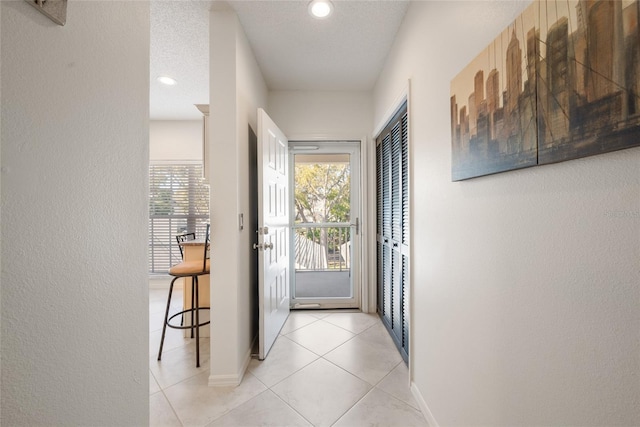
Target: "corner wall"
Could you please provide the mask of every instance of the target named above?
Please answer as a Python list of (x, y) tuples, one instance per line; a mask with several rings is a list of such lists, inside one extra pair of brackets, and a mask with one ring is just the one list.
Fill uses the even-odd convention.
[(23, 1), (1, 1), (2, 184), (1, 217), (2, 265), (1, 338), (2, 358), (1, 391), (2, 425), (148, 425), (148, 294), (147, 249), (149, 90), (149, 6), (147, 2), (69, 2), (67, 24), (61, 28)]
[[(251, 308), (256, 305), (257, 292), (246, 262), (251, 255), (253, 239), (256, 231), (250, 228), (249, 211), (251, 205), (249, 175), (249, 125), (257, 131), (257, 107), (266, 107), (267, 89), (250, 47), (235, 13), (231, 10), (213, 10), (211, 14), (211, 32), (210, 128), (211, 226), (211, 254), (212, 260), (211, 283), (211, 364), (209, 384), (213, 386), (235, 385), (239, 384), (249, 361), (254, 335)], [(239, 230), (239, 216), (242, 212), (246, 220), (244, 230)]]
[(640, 148), (451, 183), (449, 88), (451, 79), (530, 3), (517, 1), (412, 2), (374, 91), (374, 126), (378, 126), (410, 78), (411, 234), (411, 366), (413, 386), (431, 412), (428, 417), (442, 426), (481, 425), (501, 426), (524, 425), (640, 425), (640, 269)]

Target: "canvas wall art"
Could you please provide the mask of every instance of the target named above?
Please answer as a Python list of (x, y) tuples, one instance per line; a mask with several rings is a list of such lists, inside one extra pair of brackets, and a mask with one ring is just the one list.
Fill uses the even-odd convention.
[(540, 0), (533, 3), (482, 52), (452, 80), (450, 104), (452, 144), (452, 177), (454, 181), (542, 164), (553, 163), (632, 147), (640, 145), (640, 2), (636, 0)]
[(640, 32), (638, 24), (640, 16), (640, 3), (636, 0), (594, 1), (545, 1), (536, 4), (539, 10), (540, 56), (538, 83), (538, 150), (539, 164), (553, 163), (608, 152), (640, 145)]
[(461, 72), (451, 82), (452, 176), (454, 181), (537, 165), (536, 81), (535, 58), (537, 59), (535, 3), (528, 8)]

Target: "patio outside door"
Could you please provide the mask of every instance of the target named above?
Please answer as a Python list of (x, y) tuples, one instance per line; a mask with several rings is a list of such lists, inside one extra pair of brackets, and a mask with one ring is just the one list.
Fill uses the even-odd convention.
[(291, 258), (291, 308), (358, 308), (360, 301), (360, 199), (359, 194), (360, 182), (360, 142), (290, 142), (291, 198), (291, 246), (294, 252)]

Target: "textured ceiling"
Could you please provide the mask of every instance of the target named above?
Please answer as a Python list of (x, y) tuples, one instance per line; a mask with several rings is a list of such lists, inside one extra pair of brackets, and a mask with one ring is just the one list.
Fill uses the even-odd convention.
[[(235, 10), (251, 45), (269, 90), (369, 90), (373, 87), (408, 6), (408, 1), (363, 1), (341, 0), (334, 1), (334, 12), (327, 20), (314, 20), (307, 12), (308, 0), (281, 1), (228, 1), (229, 5)], [(183, 1), (153, 1), (151, 5), (151, 119), (196, 119), (201, 116), (192, 104), (208, 102), (208, 33), (210, 1)], [(179, 81), (176, 86), (168, 87), (158, 83), (155, 78), (166, 73)]]

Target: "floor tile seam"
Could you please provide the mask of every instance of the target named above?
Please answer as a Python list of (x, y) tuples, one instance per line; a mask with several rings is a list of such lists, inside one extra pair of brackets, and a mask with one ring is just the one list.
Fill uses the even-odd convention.
[(363, 330), (359, 332), (355, 332), (339, 325), (326, 321), (324, 322), (327, 323), (331, 325), (342, 329), (356, 335), (356, 336), (359, 335), (374, 326), (376, 325), (374, 324), (373, 324), (367, 327)]
[(389, 344), (389, 342), (383, 342), (377, 339), (377, 337), (368, 338), (362, 337), (362, 340), (370, 345), (370, 346), (375, 347), (380, 350), (393, 349), (400, 355), (394, 342), (392, 340)]
[(376, 386), (372, 384), (366, 380), (357, 375), (356, 374), (349, 371), (343, 367), (338, 365), (330, 360), (323, 357), (322, 358), (322, 359), (334, 366), (338, 368), (348, 374), (363, 382), (369, 386), (369, 390), (375, 387)]
[[(149, 367), (149, 374), (153, 379), (155, 383), (158, 386), (159, 390), (157, 391), (162, 391), (162, 388), (159, 383), (156, 377), (153, 373)], [(155, 394), (154, 392), (153, 394)]]
[[(195, 341), (196, 339), (194, 335), (194, 338), (187, 337), (183, 337), (184, 339), (183, 344), (167, 349), (166, 348), (167, 343), (166, 342), (166, 336), (165, 338), (165, 342), (162, 353), (163, 355), (168, 352), (174, 351), (182, 347), (185, 347), (190, 345), (191, 343), (195, 348)], [(201, 348), (202, 346), (202, 340), (208, 340), (211, 338), (209, 337), (200, 337), (201, 343)], [(157, 353), (156, 351), (156, 355), (157, 357)]]
[(288, 333), (282, 334), (284, 337), (285, 336), (290, 334), (301, 329), (319, 321), (323, 319), (315, 318), (316, 319), (309, 323), (292, 330), (287, 332)]
[(286, 402), (279, 394), (269, 388), (267, 391), (269, 391), (274, 395), (288, 407), (292, 410), (308, 423), (310, 424), (308, 425), (314, 426), (315, 425), (302, 414), (293, 407)]
[(404, 362), (401, 359), (397, 364), (392, 367), (390, 371), (381, 378), (374, 386), (375, 387), (376, 387), (395, 370), (400, 364)]
[(178, 414), (172, 403), (167, 395), (163, 389), (160, 390), (170, 407), (174, 415), (180, 424), (180, 425), (184, 427), (184, 424), (182, 420)]
[[(188, 380), (192, 380), (195, 376), (200, 375), (206, 371), (201, 371), (189, 376), (189, 377), (182, 379), (177, 382), (172, 384), (165, 387), (163, 387), (158, 381), (158, 384), (163, 392)], [(210, 372), (208, 368), (207, 367), (206, 372)]]
[[(389, 397), (399, 402), (408, 406), (416, 411), (424, 418), (424, 415), (420, 409), (409, 403), (389, 393), (384, 390), (379, 388), (376, 386), (371, 390), (375, 389)], [(426, 422), (426, 417), (425, 420)]]
[[(187, 343), (172, 347), (169, 348), (163, 347), (162, 357), (163, 357), (167, 354), (188, 346), (192, 343), (189, 342), (185, 342)], [(149, 360), (153, 359), (153, 361), (158, 361), (157, 359), (159, 348), (158, 351), (154, 351), (154, 353), (150, 355)], [(201, 359), (202, 357), (202, 351), (201, 353)]]
[(241, 406), (255, 399), (261, 395), (269, 390), (267, 387), (266, 389), (256, 395), (236, 406), (230, 409), (229, 409), (215, 418), (211, 420), (211, 421), (204, 425), (204, 427), (209, 427), (214, 423), (232, 412), (237, 409)]
[[(373, 391), (375, 387), (371, 387), (370, 389), (366, 391), (363, 395), (340, 415), (331, 425), (332, 426), (336, 425), (340, 420), (344, 417), (357, 405), (367, 396)], [(369, 383), (365, 381), (368, 385)]]
[(354, 332), (342, 327), (338, 325), (336, 325), (323, 319), (318, 319), (324, 322), (326, 324), (336, 327), (353, 335), (345, 341), (333, 348), (326, 352), (325, 354), (327, 354), (332, 351), (346, 343), (359, 335), (359, 333)]
[[(339, 345), (325, 353), (322, 357), (323, 357), (333, 352), (346, 344), (359, 338), (361, 342), (372, 350), (371, 352), (373, 355), (376, 351), (381, 349), (386, 350), (388, 346), (379, 345), (375, 345), (378, 343), (373, 343), (365, 338), (360, 337), (360, 333), (355, 335)], [(392, 349), (396, 350), (395, 345)], [(396, 365), (395, 364), (394, 369)]]
[(329, 354), (340, 348), (353, 340), (358, 336), (356, 335), (354, 335), (354, 336), (350, 338), (336, 346), (326, 352), (323, 355), (319, 356), (324, 358), (324, 357)]
[[(260, 379), (259, 377), (249, 370), (247, 371), (250, 373), (268, 389), (272, 389), (271, 388), (276, 386), (308, 366), (320, 359), (323, 356), (318, 356), (317, 354), (312, 352), (316, 357), (314, 360), (312, 360), (288, 375), (272, 385), (273, 386), (269, 386)], [(305, 350), (309, 351), (311, 352), (312, 351), (305, 348)]]
[(401, 364), (405, 362), (401, 359), (393, 368), (374, 385), (374, 387), (383, 392), (408, 405), (421, 412), (420, 408), (416, 406), (409, 402), (407, 402), (400, 398), (393, 395), (380, 387), (379, 387), (382, 382), (390, 375), (391, 375), (396, 368)]
[[(256, 398), (266, 392), (270, 390), (265, 384), (265, 390), (253, 396), (248, 399), (241, 402), (229, 408), (223, 413), (203, 426), (205, 427), (209, 426), (216, 421), (229, 414), (233, 411), (237, 409), (241, 406), (247, 403)], [(249, 372), (246, 372), (245, 375), (250, 374), (260, 382), (259, 378)], [(244, 381), (244, 376), (243, 378), (240, 382)], [(236, 388), (241, 384), (237, 384), (239, 385), (234, 388)], [(207, 386), (210, 387), (212, 386)]]
[[(330, 360), (325, 356), (328, 356), (336, 350), (343, 346), (341, 345), (347, 344), (348, 341), (330, 351), (325, 354), (322, 358), (335, 365), (346, 371), (369, 384), (373, 387), (375, 387), (397, 368), (398, 365), (404, 361), (401, 359), (385, 374), (383, 375), (381, 379), (374, 383), (369, 382), (367, 379), (360, 377), (357, 373), (351, 372), (347, 369), (338, 365)], [(364, 341), (363, 344), (368, 347), (373, 347), (366, 341)], [(370, 351), (371, 354), (375, 354), (375, 351)]]
[(318, 353), (318, 352), (303, 346), (301, 345), (303, 344), (297, 343), (307, 350), (311, 352), (320, 358), (324, 358), (327, 355), (340, 347), (346, 343), (351, 340), (351, 338), (344, 342), (343, 342), (321, 354)]
[[(312, 353), (318, 357), (319, 358), (323, 357), (323, 355), (321, 354), (319, 354), (315, 351), (293, 340), (290, 341), (292, 341), (303, 348), (304, 349)], [(326, 354), (330, 352), (334, 350), (332, 349), (325, 353)]]
[(286, 337), (293, 342), (306, 350), (311, 352), (316, 355), (320, 358), (329, 353), (333, 351), (352, 339), (353, 337), (350, 338), (346, 341), (337, 345), (334, 347), (328, 350), (324, 353), (323, 354), (319, 354), (318, 352), (311, 349), (298, 342), (293, 339), (286, 336), (284, 337)]
[(382, 392), (407, 405), (416, 410), (422, 414), (421, 410), (417, 404), (415, 405), (400, 398), (390, 393), (383, 389), (378, 386), (380, 384), (378, 384), (372, 388), (376, 389)]
[[(174, 347), (163, 347), (163, 353), (162, 351), (163, 358), (166, 353), (167, 353), (180, 349), (189, 345), (188, 343), (186, 344), (182, 344)], [(154, 353), (150, 353), (149, 358), (150, 359), (154, 359), (154, 361), (157, 361), (157, 359), (159, 348), (158, 350), (154, 350)], [(166, 342), (165, 345), (166, 346)]]

